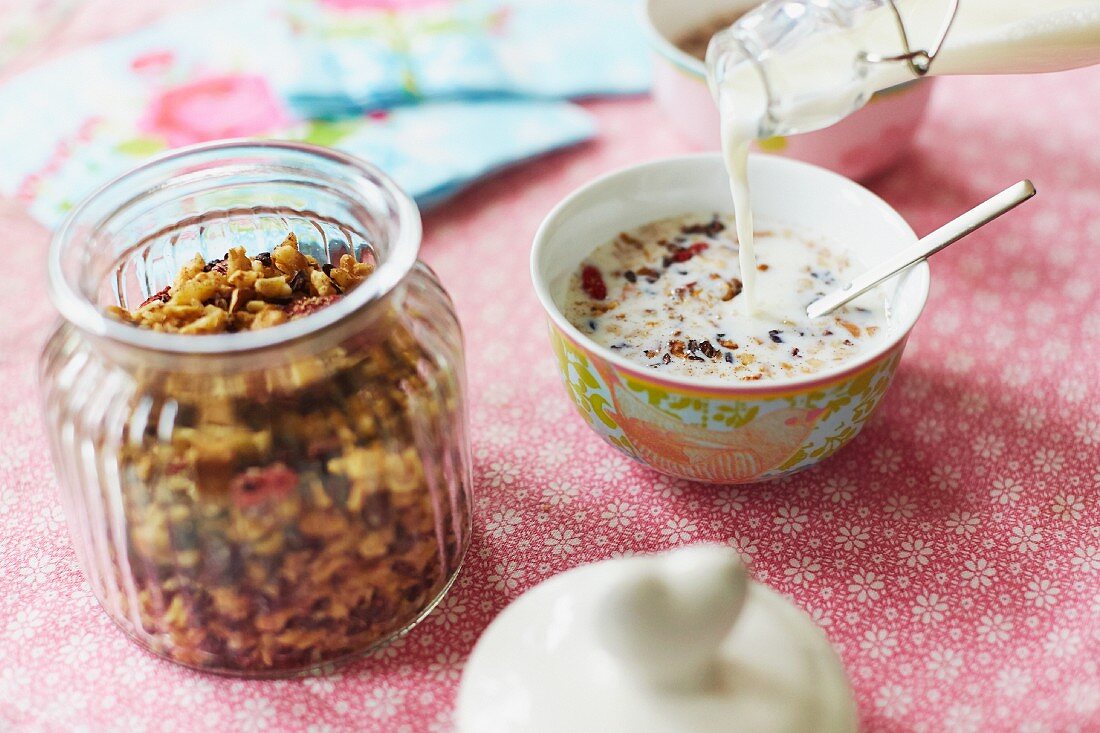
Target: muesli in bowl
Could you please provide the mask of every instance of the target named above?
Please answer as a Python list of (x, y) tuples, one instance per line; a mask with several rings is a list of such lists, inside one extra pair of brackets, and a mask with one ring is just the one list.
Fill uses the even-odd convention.
[(331, 151), (278, 142), (226, 142), (177, 151), (117, 179), (81, 205), (55, 239), (51, 253), (50, 292), (64, 319), (43, 352), (42, 377), (47, 420), (66, 513), (81, 564), (103, 609), (138, 643), (171, 660), (206, 671), (251, 676), (283, 676), (350, 659), (402, 632), (431, 610), (454, 580), (470, 538), (470, 483), (461, 334), (449, 299), (432, 273), (415, 259), (421, 233), (415, 205), (387, 179), (365, 163)]
[(750, 156), (757, 243), (757, 307), (746, 316), (736, 236), (732, 231), (730, 183), (720, 155), (704, 154), (654, 161), (611, 173), (575, 191), (550, 213), (535, 236), (531, 271), (537, 294), (549, 318), (552, 344), (567, 393), (588, 424), (601, 438), (636, 460), (666, 474), (708, 483), (749, 483), (778, 477), (808, 468), (830, 456), (856, 436), (885, 393), (928, 294), (928, 266), (921, 263), (824, 319), (808, 319), (804, 307), (826, 292), (842, 287), (848, 275), (877, 263), (916, 239), (906, 222), (880, 198), (846, 178), (808, 164), (770, 156)]

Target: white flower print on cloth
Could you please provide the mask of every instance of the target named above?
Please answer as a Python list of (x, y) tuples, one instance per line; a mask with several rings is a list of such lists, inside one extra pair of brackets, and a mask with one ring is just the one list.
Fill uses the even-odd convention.
[(910, 519), (915, 515), (916, 509), (916, 502), (908, 496), (904, 495), (890, 497), (886, 502), (884, 508), (886, 515), (893, 519)]
[(467, 608), (464, 602), (460, 600), (457, 595), (449, 595), (437, 607), (433, 615), (435, 623), (439, 625), (452, 626), (459, 624), (467, 612)]
[(784, 570), (784, 575), (793, 585), (801, 585), (812, 583), (816, 578), (821, 569), (821, 564), (815, 559), (806, 556), (798, 558), (794, 558), (790, 560), (788, 565)]
[(1075, 429), (1074, 436), (1087, 447), (1100, 446), (1100, 419), (1087, 419), (1080, 421)]
[(1090, 573), (1095, 573), (1100, 572), (1100, 547), (1093, 545), (1080, 545), (1074, 551), (1074, 556), (1070, 559), (1073, 566), (1081, 572)]
[(24, 641), (33, 638), (45, 623), (45, 616), (41, 611), (34, 609), (24, 609), (16, 612), (14, 616), (7, 622), (5, 630), (7, 637), (15, 641)]
[(992, 487), (990, 491), (990, 496), (996, 503), (1004, 505), (1009, 504), (1019, 500), (1023, 490), (1023, 486), (1015, 479), (1008, 477), (998, 477), (992, 483)]
[(865, 651), (870, 659), (883, 659), (893, 655), (898, 646), (897, 633), (886, 629), (867, 630), (860, 641), (860, 648)]
[(825, 481), (823, 491), (828, 500), (835, 504), (842, 504), (846, 503), (852, 499), (855, 484), (849, 480), (835, 477), (831, 477)]
[(319, 695), (329, 695), (335, 691), (336, 687), (335, 680), (329, 675), (324, 676), (310, 676), (303, 680), (303, 685), (313, 693)]
[(898, 559), (904, 563), (907, 567), (911, 567), (925, 566), (929, 564), (934, 551), (929, 541), (917, 538), (908, 538), (902, 542), (898, 554)]
[(960, 673), (963, 661), (962, 656), (956, 651), (949, 649), (935, 649), (930, 653), (927, 666), (937, 680), (949, 681), (954, 680)]
[(551, 551), (554, 555), (568, 555), (576, 552), (581, 543), (581, 539), (575, 535), (573, 530), (569, 529), (553, 529), (545, 539), (544, 543)]
[(676, 544), (685, 543), (691, 540), (698, 529), (696, 524), (690, 520), (685, 518), (678, 519), (669, 519), (661, 529), (662, 536), (665, 537), (669, 544)]
[(1034, 405), (1029, 405), (1022, 408), (1017, 418), (1021, 428), (1026, 431), (1033, 431), (1042, 427), (1046, 421), (1046, 412), (1040, 406)]
[(428, 665), (428, 671), (429, 675), (440, 681), (445, 681), (457, 682), (461, 675), (461, 671), (465, 657), (461, 654), (457, 652), (442, 653), (437, 654), (435, 660)]
[(34, 585), (45, 583), (57, 567), (56, 563), (46, 554), (40, 552), (27, 558), (26, 562), (20, 570), (20, 573), (23, 577), (24, 582)]
[(900, 684), (888, 684), (879, 689), (874, 698), (875, 707), (883, 713), (891, 717), (903, 715), (909, 711), (913, 703), (913, 694), (904, 686)]
[(876, 573), (870, 571), (856, 574), (848, 585), (848, 591), (849, 597), (859, 603), (866, 603), (878, 600), (885, 586), (884, 581)]
[(870, 535), (868, 530), (855, 526), (850, 527), (840, 527), (838, 535), (834, 538), (834, 542), (845, 551), (850, 551), (862, 549), (867, 546)]
[(879, 448), (874, 451), (874, 456), (871, 462), (872, 470), (882, 474), (894, 473), (900, 467), (901, 457), (901, 453), (889, 448)]
[(609, 456), (598, 464), (595, 469), (595, 475), (597, 479), (607, 483), (612, 483), (621, 479), (626, 473), (629, 466), (627, 460), (619, 456)]
[(547, 487), (542, 493), (543, 501), (552, 507), (562, 505), (568, 505), (578, 496), (579, 490), (572, 482), (566, 481), (551, 481)]
[(1024, 597), (1036, 607), (1043, 608), (1051, 606), (1055, 604), (1059, 595), (1061, 594), (1061, 588), (1058, 582), (1047, 578), (1039, 578), (1028, 582)]
[(36, 531), (45, 535), (60, 531), (64, 529), (64, 513), (59, 505), (54, 504), (43, 508), (35, 516), (33, 522), (33, 526)]
[(947, 520), (946, 527), (950, 530), (959, 535), (963, 535), (972, 534), (976, 532), (981, 522), (979, 518), (968, 512), (953, 512)]
[(234, 722), (236, 729), (246, 733), (255, 733), (272, 729), (276, 714), (274, 707), (264, 698), (248, 698), (243, 701), (240, 707), (234, 714)]
[(994, 578), (997, 574), (996, 568), (991, 565), (987, 559), (983, 558), (964, 561), (964, 568), (960, 575), (966, 586), (972, 589), (977, 589), (991, 586)]
[(600, 517), (609, 529), (625, 528), (631, 525), (637, 517), (637, 510), (631, 505), (625, 502), (612, 502), (600, 513)]
[(987, 614), (982, 617), (976, 629), (979, 637), (982, 641), (989, 643), (996, 643), (1008, 640), (1013, 627), (1012, 622), (1003, 615), (999, 613)]
[(946, 601), (938, 593), (930, 593), (926, 595), (922, 594), (918, 595), (912, 610), (913, 615), (916, 620), (923, 624), (937, 623), (943, 621), (946, 613), (949, 607)]
[(981, 458), (992, 459), (1000, 458), (1004, 454), (1005, 448), (1005, 441), (1001, 438), (995, 435), (978, 435), (974, 440), (972, 445), (977, 456)]
[(496, 488), (514, 483), (520, 477), (520, 470), (519, 466), (503, 461), (495, 461), (490, 464), (488, 468), (484, 473), (484, 479), (490, 487)]
[(1029, 524), (1025, 524), (1013, 528), (1008, 540), (1017, 552), (1029, 553), (1034, 552), (1038, 549), (1043, 538), (1042, 531)]
[(944, 718), (947, 731), (948, 729), (956, 733), (974, 733), (979, 730), (981, 718), (979, 710), (970, 705), (964, 704), (957, 704), (949, 707)]
[(1067, 402), (1072, 403), (1077, 403), (1082, 401), (1087, 395), (1087, 388), (1083, 381), (1073, 378), (1068, 378), (1059, 382), (1058, 389), (1058, 395)]
[(1075, 656), (1080, 651), (1083, 639), (1080, 634), (1070, 629), (1062, 628), (1053, 630), (1047, 634), (1043, 647), (1046, 653), (1057, 658), (1062, 658)]
[(789, 507), (781, 507), (774, 521), (775, 526), (784, 534), (795, 534), (801, 531), (808, 519), (808, 514), (796, 507), (793, 506)]
[(525, 570), (516, 560), (511, 560), (506, 562), (498, 563), (491, 574), (487, 578), (488, 582), (492, 584), (495, 590), (503, 592), (510, 592), (517, 589), (520, 582), (525, 576)]
[(512, 509), (506, 509), (502, 511), (494, 512), (486, 524), (486, 529), (490, 536), (495, 538), (500, 539), (515, 532), (517, 527), (522, 523), (522, 518), (516, 510)]
[(67, 664), (74, 667), (90, 660), (98, 647), (98, 637), (91, 632), (83, 631), (75, 634), (66, 641), (59, 650), (61, 659)]
[(717, 490), (714, 497), (714, 507), (720, 512), (727, 514), (731, 514), (741, 511), (744, 507), (748, 497), (741, 489), (732, 487), (726, 487)]
[(932, 417), (926, 417), (919, 421), (914, 431), (919, 440), (926, 443), (934, 443), (942, 439), (946, 433), (946, 428), (940, 419)]
[(1060, 493), (1055, 498), (1051, 505), (1051, 509), (1057, 518), (1069, 522), (1074, 522), (1080, 519), (1085, 508), (1083, 497), (1072, 493)]
[(1066, 699), (1069, 708), (1080, 715), (1094, 715), (1100, 707), (1100, 685), (1093, 681), (1077, 681), (1071, 685), (1067, 691)]
[(944, 491), (951, 490), (957, 488), (961, 481), (961, 471), (957, 468), (950, 466), (936, 466), (933, 470), (930, 480), (931, 484), (937, 488)]
[(1002, 670), (998, 673), (995, 684), (997, 689), (1000, 693), (1013, 698), (1022, 696), (1031, 686), (1032, 680), (1031, 674), (1017, 667), (1010, 667)]
[(381, 686), (373, 689), (364, 700), (363, 704), (370, 718), (377, 720), (387, 720), (393, 717), (405, 699), (405, 693), (400, 690), (386, 686)]
[(1060, 473), (1065, 463), (1065, 456), (1059, 452), (1052, 448), (1039, 448), (1036, 452), (1032, 459), (1032, 463), (1035, 470), (1044, 474), (1056, 474)]

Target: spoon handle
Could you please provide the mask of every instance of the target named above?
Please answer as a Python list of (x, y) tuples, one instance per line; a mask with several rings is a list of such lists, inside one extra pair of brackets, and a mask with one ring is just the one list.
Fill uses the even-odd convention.
[(843, 288), (820, 298), (808, 306), (807, 313), (810, 318), (818, 318), (829, 313), (873, 288), (888, 278), (934, 254), (1012, 209), (1035, 195), (1036, 191), (1030, 180), (1023, 180), (1013, 185), (927, 235), (889, 259), (869, 269)]

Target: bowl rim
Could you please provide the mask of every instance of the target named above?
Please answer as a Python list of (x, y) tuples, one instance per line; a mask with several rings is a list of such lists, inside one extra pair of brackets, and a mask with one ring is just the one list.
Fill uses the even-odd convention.
[(706, 67), (704, 62), (685, 52), (678, 47), (655, 26), (652, 17), (652, 5), (660, 0), (645, 0), (638, 4), (637, 12), (639, 21), (653, 50), (676, 67), (701, 81), (706, 81)]
[[(642, 28), (652, 50), (681, 71), (701, 82), (707, 82), (706, 63), (683, 51), (669, 38), (657, 28), (652, 19), (652, 8), (655, 3), (669, 0), (643, 0), (638, 3), (636, 12), (639, 24)], [(927, 86), (935, 79), (928, 77), (916, 77), (878, 91), (875, 95), (882, 95), (890, 92), (909, 88), (921, 83)], [(744, 12), (746, 13), (767, 0), (754, 0), (754, 4)]]
[[(926, 260), (893, 277), (905, 280), (916, 276), (920, 302), (907, 314), (898, 314), (897, 330), (878, 347), (852, 360), (843, 362), (832, 368), (810, 374), (749, 382), (736, 382), (715, 378), (693, 378), (667, 374), (656, 374), (594, 342), (570, 323), (552, 297), (549, 283), (543, 275), (539, 263), (542, 253), (549, 248), (550, 232), (565, 211), (600, 187), (614, 180), (660, 175), (661, 169), (673, 165), (725, 165), (719, 153), (706, 152), (665, 157), (615, 169), (592, 180), (573, 191), (552, 208), (540, 224), (534, 236), (530, 259), (532, 284), (539, 302), (554, 326), (573, 343), (642, 381), (657, 382), (684, 392), (711, 392), (723, 394), (763, 394), (810, 388), (820, 384), (833, 382), (870, 367), (891, 354), (904, 343), (926, 306), (930, 288), (930, 270)], [(749, 156), (765, 165), (787, 168), (791, 175), (814, 175), (833, 179), (836, 185), (844, 187), (872, 203), (882, 216), (917, 238), (911, 226), (891, 205), (865, 187), (848, 178), (822, 167), (780, 156), (753, 153)], [(601, 243), (593, 243), (593, 249)]]

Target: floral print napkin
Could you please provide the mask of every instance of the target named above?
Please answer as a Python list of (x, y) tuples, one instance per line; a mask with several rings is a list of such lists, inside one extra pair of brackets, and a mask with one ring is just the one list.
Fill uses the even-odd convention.
[(279, 8), (296, 41), (309, 50), (301, 55), (304, 60), (286, 80), (288, 100), (309, 114), (340, 114), (424, 99), (464, 98), (503, 95), (530, 98), (571, 98), (596, 95), (641, 93), (648, 90), (650, 70), (646, 46), (634, 14), (637, 9), (633, 0), (290, 0)]
[[(558, 14), (546, 0), (245, 0), (172, 16), (135, 33), (85, 48), (29, 71), (0, 87), (0, 162), (0, 195), (19, 197), (41, 223), (55, 227), (83, 196), (147, 157), (173, 147), (228, 137), (269, 136), (333, 146), (372, 161), (388, 172), (424, 206), (440, 201), (476, 178), (508, 164), (587, 139), (596, 131), (587, 112), (552, 97), (644, 90), (647, 64), (632, 53), (632, 41), (622, 41), (622, 54), (590, 45), (587, 55), (600, 58), (588, 75), (578, 68), (581, 45), (599, 43), (599, 37), (567, 36), (557, 51), (549, 42), (520, 48), (538, 23), (547, 23)], [(587, 18), (621, 9), (625, 0), (585, 0)], [(567, 6), (583, 0), (563, 0), (558, 25), (568, 25)], [(378, 62), (373, 68), (358, 62), (364, 57)], [(563, 73), (554, 76), (544, 71), (560, 66)], [(385, 28), (404, 28), (398, 36)]]

